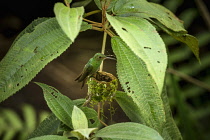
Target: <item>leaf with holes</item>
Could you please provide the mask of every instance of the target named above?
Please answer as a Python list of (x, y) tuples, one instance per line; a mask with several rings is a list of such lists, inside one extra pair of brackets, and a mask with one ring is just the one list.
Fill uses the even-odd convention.
[(184, 29), (183, 25), (183, 22), (174, 15), (171, 11), (164, 7), (158, 4), (152, 3), (145, 0), (134, 0), (130, 1), (126, 0), (118, 0), (113, 8), (113, 12), (115, 15), (124, 16), (134, 16), (147, 19), (155, 19), (168, 28), (169, 28), (174, 31), (179, 32), (188, 32)]
[(72, 125), (72, 115), (73, 105), (74, 107), (73, 101), (68, 98), (68, 97), (61, 94), (58, 90), (53, 87), (49, 86), (45, 84), (39, 83), (36, 82), (36, 84), (40, 86), (43, 90), (45, 100), (46, 100), (48, 106), (58, 119), (64, 123), (66, 125), (71, 128), (73, 128)]
[(145, 66), (148, 70), (150, 74), (157, 86), (157, 93), (160, 95), (162, 91), (164, 81), (165, 77), (165, 73), (167, 64), (167, 58), (166, 49), (164, 43), (157, 32), (155, 28), (147, 20), (139, 18), (133, 17), (114, 17), (107, 14), (107, 17), (113, 27), (119, 35), (128, 46), (145, 64)]
[(153, 129), (146, 126), (138, 123), (128, 122), (126, 123), (120, 123), (108, 126), (104, 128), (103, 128), (97, 132), (96, 131), (95, 137), (99, 138), (99, 137), (103, 138), (118, 139), (135, 140), (163, 140), (163, 139), (158, 132)]
[(66, 34), (72, 41), (73, 42), (79, 33), (81, 27), (82, 21), (82, 17), (84, 13), (84, 9), (83, 7), (71, 8), (67, 7), (62, 3), (56, 3), (54, 7), (54, 10), (56, 18), (58, 22), (62, 29)]
[(146, 19), (151, 22), (157, 25), (177, 40), (187, 44), (188, 46), (192, 51), (195, 55), (198, 60), (200, 61), (199, 56), (198, 40), (193, 36), (186, 33), (188, 32), (184, 29), (183, 22), (174, 15), (171, 11), (164, 7), (158, 4), (153, 3), (142, 0), (141, 1), (137, 0), (128, 1), (126, 0), (118, 0), (113, 8), (113, 11), (115, 15), (120, 16), (132, 16)]
[(151, 127), (155, 129), (159, 132), (161, 132), (163, 128), (162, 128), (165, 122), (165, 115), (163, 103), (159, 94), (158, 95), (159, 90), (155, 80), (153, 78), (147, 68), (145, 62), (132, 51), (125, 43), (121, 38), (117, 37), (112, 37), (112, 48), (117, 58), (117, 72), (119, 79), (120, 82), (123, 88), (130, 98), (131, 98), (138, 108), (139, 112), (136, 112), (141, 118), (144, 124)]
[(177, 40), (182, 42), (186, 44), (191, 50), (194, 54), (199, 62), (200, 62), (199, 53), (199, 49), (198, 42), (197, 38), (191, 35), (185, 33), (179, 32), (174, 32), (173, 30), (169, 29), (163, 25), (161, 24), (159, 23), (161, 22), (155, 21), (157, 22), (152, 22), (159, 27), (164, 31)]
[(62, 30), (57, 22), (55, 18), (41, 18), (33, 22), (19, 35), (6, 55), (0, 63), (0, 103), (19, 90), (35, 77), (38, 72), (48, 63), (59, 56), (67, 49), (72, 42), (68, 38)]

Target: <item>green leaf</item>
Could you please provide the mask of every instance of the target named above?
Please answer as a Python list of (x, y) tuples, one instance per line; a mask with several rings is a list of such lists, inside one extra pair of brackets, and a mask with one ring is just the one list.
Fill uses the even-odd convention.
[(84, 0), (82, 1), (75, 2), (70, 6), (73, 7), (79, 7), (83, 6), (84, 7), (88, 5), (92, 0)]
[(36, 125), (37, 120), (36, 117), (36, 113), (33, 107), (29, 105), (25, 104), (22, 108), (23, 112), (23, 116), (26, 123), (25, 128), (26, 128), (28, 132), (30, 132), (34, 130), (37, 124)]
[(141, 112), (137, 105), (135, 103), (130, 96), (127, 95), (127, 93), (119, 91), (117, 91), (115, 95), (115, 98), (117, 102), (120, 106), (122, 109), (126, 114), (132, 122), (136, 122), (140, 123), (143, 122), (141, 116), (138, 114), (141, 114)]
[(170, 35), (177, 40), (182, 42), (186, 44), (191, 50), (194, 54), (199, 62), (200, 62), (199, 53), (199, 49), (198, 42), (197, 38), (191, 35), (185, 33), (179, 32), (174, 32), (174, 31), (169, 29), (163, 25), (161, 24), (157, 21), (153, 22), (155, 24), (159, 27), (164, 31)]
[(24, 127), (22, 131), (19, 135), (19, 139), (26, 139), (30, 133), (34, 131), (34, 130), (37, 125), (36, 113), (33, 107), (29, 105), (25, 104), (24, 104), (23, 108), (22, 106), (23, 115), (25, 122)]
[(120, 123), (108, 126), (104, 128), (103, 128), (97, 132), (96, 131), (95, 137), (108, 138), (118, 139), (135, 140), (163, 140), (163, 139), (158, 132), (153, 129), (141, 124), (130, 122), (126, 122), (128, 123)]
[(99, 121), (97, 112), (93, 109), (88, 107), (81, 107), (80, 109), (84, 112), (87, 118), (88, 122), (88, 127), (90, 128), (94, 128), (99, 127), (100, 123), (100, 121)]
[(81, 107), (84, 103), (85, 103), (86, 99), (81, 98), (79, 99), (73, 100), (74, 105)]
[[(9, 140), (14, 139), (14, 138), (19, 131), (20, 133), (22, 129), (23, 131), (24, 124), (21, 120), (19, 116), (13, 111), (9, 109), (1, 109), (0, 116), (1, 117), (0, 120), (1, 120), (0, 123), (0, 136), (2, 136), (2, 139), (5, 140)], [(2, 121), (4, 122), (1, 122)], [(1, 135), (2, 134), (4, 135)]]
[(58, 22), (62, 29), (66, 34), (72, 41), (73, 42), (79, 33), (81, 27), (82, 21), (82, 17), (84, 13), (84, 9), (83, 7), (73, 8), (66, 7), (63, 3), (56, 3), (54, 7), (54, 10), (56, 18)]
[(164, 7), (158, 4), (148, 2), (145, 0), (134, 0), (130, 1), (124, 0), (118, 0), (113, 8), (113, 12), (115, 15), (128, 16), (135, 16), (148, 19), (155, 19), (168, 28), (169, 28), (174, 31), (185, 32), (186, 34), (186, 30), (183, 27), (183, 22), (176, 17), (171, 11)]
[(167, 58), (166, 49), (164, 43), (160, 37), (156, 30), (147, 20), (139, 18), (133, 17), (114, 17), (107, 14), (107, 17), (109, 21), (118, 34), (122, 39), (128, 46), (145, 64), (145, 66), (148, 70), (151, 76), (154, 80), (157, 86), (157, 93), (160, 95), (162, 91), (164, 81), (165, 77), (165, 73), (167, 64)]
[(73, 128), (72, 125), (72, 117), (71, 119), (73, 107), (74, 106), (73, 101), (68, 98), (68, 97), (61, 94), (58, 90), (53, 87), (40, 83), (35, 82), (37, 83), (36, 84), (40, 86), (43, 89), (44, 97), (46, 101), (48, 106), (58, 119), (64, 123), (66, 125), (71, 128)]
[(4, 121), (6, 125), (2, 128), (0, 129), (12, 130), (12, 129), (16, 131), (18, 131), (22, 129), (23, 127), (23, 123), (20, 118), (17, 114), (18, 113), (16, 113), (12, 110), (8, 109), (4, 109), (2, 110), (1, 111), (1, 115), (4, 120)]
[(82, 110), (75, 106), (74, 106), (72, 114), (72, 124), (74, 129), (84, 129), (88, 128), (88, 122), (86, 116)]
[(172, 116), (172, 115), (169, 102), (167, 95), (166, 88), (166, 86), (164, 86), (164, 89), (162, 93), (162, 97), (161, 97), (164, 104), (165, 113), (166, 117), (166, 122), (163, 127), (163, 132), (162, 130), (161, 134), (165, 140), (182, 140), (182, 137), (176, 124)]
[(119, 0), (94, 0), (95, 3), (100, 10), (102, 10), (102, 7), (107, 7), (106, 11), (108, 12), (111, 11), (116, 2), (117, 1)]
[(52, 115), (51, 115), (44, 120), (44, 121), (40, 123), (38, 127), (30, 134), (29, 139), (32, 138), (46, 135), (50, 135), (56, 133), (57, 130), (60, 124), (60, 122), (53, 113)]
[(83, 32), (81, 31), (85, 31), (89, 29), (92, 29), (92, 25), (88, 24), (88, 23), (83, 21), (81, 27), (80, 31)]
[(67, 137), (54, 135), (45, 135), (47, 136), (42, 136), (29, 139), (30, 140), (69, 140)]
[(94, 131), (98, 129), (96, 128), (87, 128), (83, 129), (77, 129), (73, 131), (70, 132), (79, 138), (79, 139), (83, 139), (84, 136), (86, 138), (89, 139), (90, 134), (94, 132)]
[(161, 132), (163, 126), (165, 122), (165, 114), (164, 110), (163, 103), (159, 94), (158, 93), (159, 91), (155, 81), (147, 69), (146, 65), (143, 60), (136, 55), (122, 40), (121, 38), (117, 37), (112, 37), (112, 48), (117, 58), (117, 72), (119, 79), (120, 82), (124, 90), (137, 106), (140, 112), (137, 112), (142, 119), (143, 123)]
[(51, 18), (47, 19), (45, 18), (36, 20), (29, 25), (17, 38), (13, 44), (9, 51), (0, 63), (0, 102), (1, 102), (19, 90), (35, 77), (38, 72), (43, 69), (45, 65), (57, 57), (61, 55), (69, 46), (72, 43), (64, 33), (58, 24), (55, 18)]

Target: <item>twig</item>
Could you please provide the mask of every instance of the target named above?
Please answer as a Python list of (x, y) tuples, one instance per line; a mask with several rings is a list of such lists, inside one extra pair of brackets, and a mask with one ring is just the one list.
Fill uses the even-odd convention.
[(96, 24), (101, 25), (101, 23), (93, 21), (83, 18), (83, 20), (89, 22), (93, 24)]
[(96, 27), (92, 26), (92, 29), (95, 30), (99, 31), (103, 31), (103, 29), (101, 28)]
[(98, 111), (97, 109), (98, 113), (98, 118), (101, 123), (105, 126), (109, 126), (107, 124), (103, 122), (100, 118), (100, 105), (101, 103), (99, 101), (98, 106)]
[(177, 76), (189, 82), (194, 84), (207, 90), (210, 92), (210, 86), (205, 83), (190, 76), (180, 72), (171, 68), (168, 68), (167, 71), (168, 72)]
[(195, 0), (196, 3), (198, 8), (200, 11), (202, 16), (205, 21), (207, 26), (208, 26), (208, 27), (210, 31), (210, 15), (207, 8), (206, 7), (202, 0)]
[[(103, 40), (102, 44), (102, 48), (101, 53), (104, 54), (106, 45), (107, 33), (108, 32), (104, 32)], [(103, 69), (103, 60), (100, 66), (100, 71), (104, 70)]]
[(86, 17), (91, 15), (96, 14), (101, 12), (101, 10), (95, 10), (90, 12), (89, 12), (84, 15), (84, 17)]

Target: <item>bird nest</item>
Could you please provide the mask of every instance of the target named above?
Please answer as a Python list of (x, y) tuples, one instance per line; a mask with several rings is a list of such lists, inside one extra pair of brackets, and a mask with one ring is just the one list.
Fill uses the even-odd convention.
[(118, 87), (118, 81), (116, 77), (110, 73), (105, 72), (101, 71), (103, 72), (98, 72), (93, 76), (89, 78), (87, 82), (88, 86), (88, 99), (89, 99), (91, 103), (95, 103), (108, 101), (112, 101), (112, 99), (116, 92)]

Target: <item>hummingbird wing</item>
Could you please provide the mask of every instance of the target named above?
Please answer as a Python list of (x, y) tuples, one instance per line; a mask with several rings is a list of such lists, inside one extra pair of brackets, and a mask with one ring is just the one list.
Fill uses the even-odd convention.
[(88, 76), (92, 74), (93, 66), (89, 64), (86, 64), (83, 70), (79, 76), (74, 80), (80, 82), (81, 82), (85, 80)]

